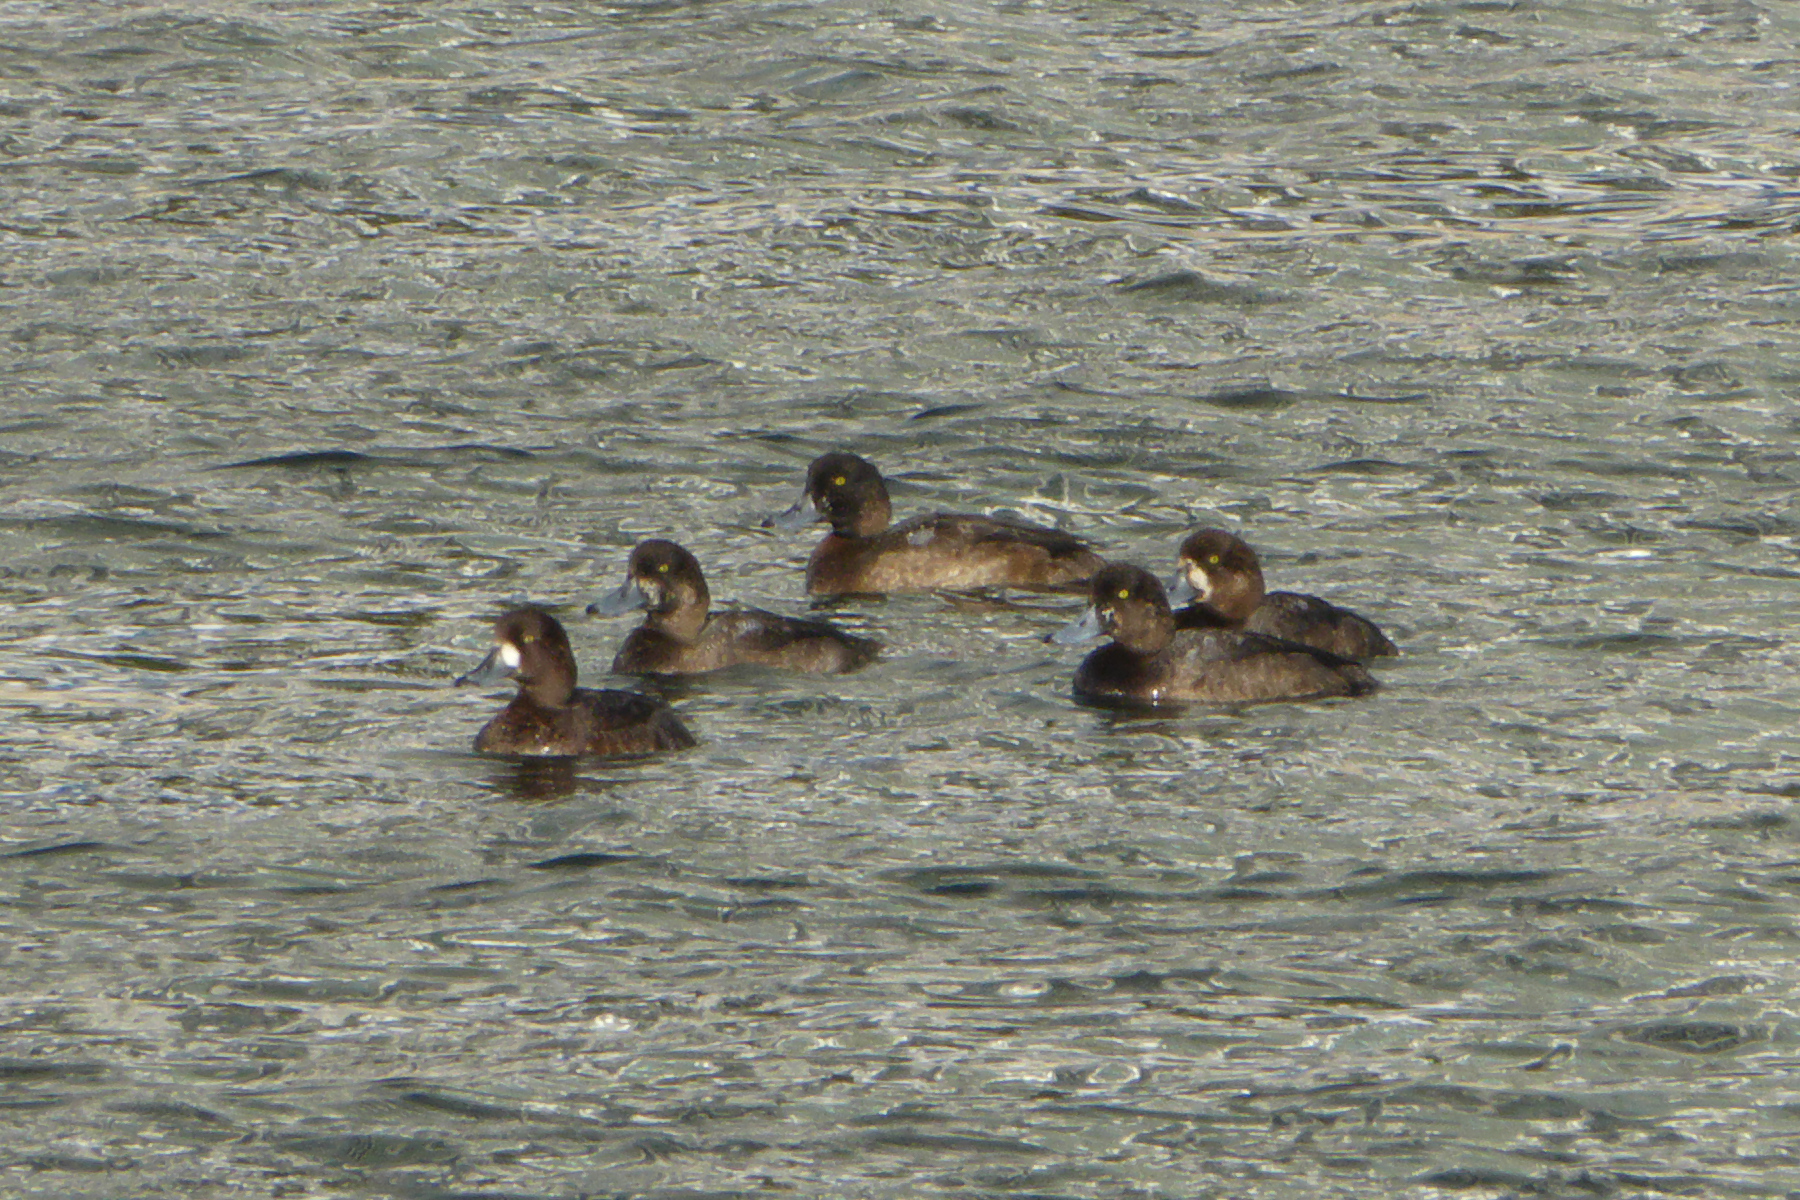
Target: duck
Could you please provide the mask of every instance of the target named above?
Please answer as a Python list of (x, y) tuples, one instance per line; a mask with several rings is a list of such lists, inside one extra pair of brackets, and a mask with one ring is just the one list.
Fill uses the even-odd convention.
[(854, 454), (835, 450), (817, 457), (809, 466), (801, 500), (775, 520), (782, 527), (793, 531), (813, 522), (828, 522), (832, 529), (811, 554), (806, 571), (806, 591), (812, 596), (863, 595), (1004, 586), (1049, 589), (1082, 584), (1104, 565), (1104, 559), (1084, 540), (1056, 529), (1021, 521), (983, 515), (932, 513), (891, 525), (892, 508), (884, 481), (876, 466)]
[(1073, 645), (1105, 635), (1111, 642), (1089, 654), (1075, 673), (1073, 689), (1078, 700), (1099, 705), (1156, 707), (1194, 702), (1227, 705), (1364, 695), (1376, 689), (1375, 681), (1363, 665), (1321, 650), (1256, 633), (1219, 627), (1178, 630), (1165, 590), (1154, 574), (1136, 565), (1114, 563), (1100, 570), (1091, 581), (1088, 607), (1079, 620), (1046, 636), (1048, 642)]
[(577, 668), (566, 631), (554, 616), (533, 606), (506, 611), (494, 624), (494, 648), (476, 668), (455, 680), (455, 686), (490, 686), (508, 679), (516, 680), (519, 689), (513, 700), (481, 729), (474, 742), (476, 752), (522, 756), (564, 756), (635, 757), (685, 749), (696, 744), (695, 738), (664, 700), (632, 691), (577, 688)]
[(1177, 629), (1226, 628), (1264, 634), (1320, 649), (1356, 662), (1399, 654), (1397, 646), (1379, 627), (1365, 617), (1312, 595), (1285, 591), (1265, 592), (1264, 578), (1256, 552), (1240, 538), (1223, 529), (1205, 528), (1188, 535), (1180, 545), (1178, 573), (1169, 586), (1170, 601), (1181, 606), (1175, 613)]
[(625, 581), (617, 590), (586, 607), (590, 615), (617, 616), (636, 609), (646, 610), (645, 622), (625, 638), (612, 663), (612, 671), (623, 674), (701, 674), (740, 664), (757, 664), (811, 674), (839, 674), (858, 670), (875, 660), (882, 647), (878, 640), (849, 634), (824, 621), (788, 617), (754, 608), (710, 609), (710, 593), (697, 558), (680, 544), (662, 538), (641, 541), (629, 554)]

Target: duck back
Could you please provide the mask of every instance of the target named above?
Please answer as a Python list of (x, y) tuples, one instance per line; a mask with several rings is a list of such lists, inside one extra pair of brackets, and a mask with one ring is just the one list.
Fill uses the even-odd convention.
[(1354, 612), (1330, 603), (1316, 596), (1290, 592), (1267, 593), (1242, 626), (1246, 630), (1317, 648), (1345, 658), (1359, 661), (1398, 653), (1397, 647), (1374, 623)]
[(545, 706), (523, 692), (482, 728), (475, 742), (476, 751), (524, 755), (595, 755), (605, 757), (628, 757), (688, 748), (696, 744), (693, 736), (664, 701), (651, 696), (619, 690), (577, 688), (566, 705)]
[(1253, 633), (1217, 628), (1179, 631), (1166, 648), (1152, 655), (1134, 654), (1116, 643), (1097, 650), (1084, 661), (1076, 676), (1075, 691), (1084, 698), (1112, 703), (1160, 704), (1190, 702), (1228, 705), (1363, 695), (1375, 690), (1375, 680), (1362, 665), (1325, 651)]
[(1001, 518), (963, 514), (933, 514), (912, 519), (865, 538), (831, 533), (817, 546), (808, 565), (807, 588), (813, 594), (887, 593), (1002, 586), (1046, 588), (1082, 583), (1102, 567), (1105, 561), (1080, 539), (1052, 528)]
[(642, 626), (629, 635), (614, 659), (613, 670), (624, 674), (687, 674), (706, 673), (741, 664), (756, 664), (813, 674), (837, 674), (856, 670), (873, 662), (882, 647), (877, 640), (850, 635), (825, 622), (787, 617), (755, 609), (727, 609), (710, 615), (697, 638), (685, 642), (661, 631)]

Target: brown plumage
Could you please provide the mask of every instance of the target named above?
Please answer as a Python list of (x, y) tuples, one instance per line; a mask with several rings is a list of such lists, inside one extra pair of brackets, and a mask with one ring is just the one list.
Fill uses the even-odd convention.
[(803, 498), (785, 517), (802, 522), (828, 521), (832, 528), (810, 556), (806, 578), (807, 591), (814, 595), (867, 594), (1001, 586), (1051, 588), (1084, 582), (1105, 563), (1085, 541), (1060, 531), (1020, 521), (970, 514), (929, 514), (891, 526), (891, 505), (882, 477), (874, 466), (856, 455), (836, 451), (818, 457), (809, 468)]
[(1103, 704), (1156, 705), (1189, 702), (1238, 704), (1367, 694), (1376, 683), (1363, 666), (1324, 651), (1259, 634), (1221, 628), (1178, 630), (1162, 585), (1152, 574), (1135, 566), (1111, 564), (1096, 575), (1090, 587), (1090, 606), (1081, 621), (1049, 636), (1049, 640), (1067, 644), (1107, 635), (1113, 642), (1089, 654), (1075, 673), (1074, 690), (1077, 698)]
[(495, 625), (495, 648), (475, 670), (456, 680), (456, 684), (490, 685), (510, 677), (518, 681), (518, 694), (476, 735), (475, 748), (479, 752), (535, 756), (637, 756), (692, 747), (696, 740), (663, 700), (633, 692), (576, 688), (576, 665), (565, 630), (551, 615), (534, 608), (520, 608), (503, 615)]
[(710, 610), (710, 594), (698, 561), (686, 549), (671, 541), (654, 539), (641, 542), (629, 556), (625, 583), (617, 591), (587, 607), (590, 614), (617, 615), (640, 607), (646, 611), (645, 623), (626, 637), (613, 662), (614, 672), (634, 674), (688, 674), (708, 672), (739, 664), (757, 664), (809, 673), (828, 674), (851, 672), (872, 662), (882, 648), (877, 640), (850, 635), (823, 621), (787, 617), (755, 609)]
[(1174, 592), (1174, 601), (1194, 600), (1174, 613), (1178, 629), (1223, 628), (1259, 633), (1307, 645), (1357, 661), (1398, 654), (1397, 646), (1373, 623), (1356, 613), (1311, 595), (1289, 592), (1266, 593), (1262, 572), (1255, 552), (1239, 538), (1221, 529), (1201, 529), (1185, 538), (1179, 551), (1180, 565)]

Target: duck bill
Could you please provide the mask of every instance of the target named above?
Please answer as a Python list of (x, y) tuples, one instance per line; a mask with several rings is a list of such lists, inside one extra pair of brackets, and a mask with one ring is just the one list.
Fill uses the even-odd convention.
[(1182, 570), (1165, 582), (1165, 588), (1170, 606), (1178, 606), (1204, 600), (1205, 596), (1195, 588), (1189, 579), (1188, 573)]
[(1104, 632), (1098, 610), (1090, 606), (1079, 620), (1046, 635), (1044, 640), (1048, 643), (1062, 645), (1080, 644), (1103, 636)]
[(787, 533), (795, 533), (814, 523), (824, 519), (824, 515), (816, 505), (810, 493), (802, 496), (798, 502), (788, 509), (770, 518), (770, 523), (777, 529)]
[(586, 606), (586, 614), (608, 617), (622, 615), (633, 610), (647, 608), (650, 602), (648, 596), (635, 578), (628, 577), (621, 587)]
[(489, 686), (502, 682), (511, 676), (516, 668), (516, 664), (510, 666), (503, 655), (503, 647), (497, 645), (475, 669), (457, 678), (452, 686)]

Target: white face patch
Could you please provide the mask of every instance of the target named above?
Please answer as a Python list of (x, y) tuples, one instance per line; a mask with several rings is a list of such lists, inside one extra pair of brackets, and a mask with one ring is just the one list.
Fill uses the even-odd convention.
[(517, 646), (509, 642), (501, 642), (498, 647), (500, 659), (509, 669), (517, 669), (521, 661), (521, 654)]
[(1189, 584), (1195, 591), (1197, 600), (1203, 603), (1209, 601), (1214, 591), (1214, 587), (1209, 575), (1202, 569), (1196, 565), (1191, 565), (1187, 572), (1187, 580)]

